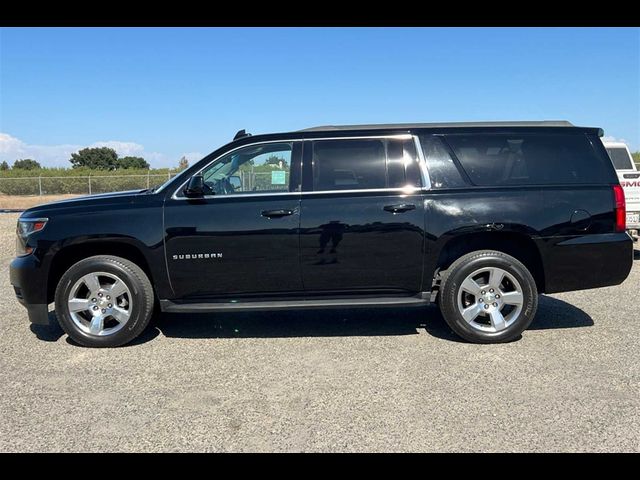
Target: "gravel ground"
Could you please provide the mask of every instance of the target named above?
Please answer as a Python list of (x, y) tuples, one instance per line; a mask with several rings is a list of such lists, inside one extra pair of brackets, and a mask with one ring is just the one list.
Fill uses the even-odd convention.
[(14, 253), (15, 213), (0, 216), (0, 326), (0, 451), (553, 451), (640, 451), (640, 330), (638, 284), (640, 277), (640, 251), (631, 275), (622, 286), (542, 297), (536, 319), (520, 340), (504, 345), (474, 345), (460, 342), (447, 327), (436, 309), (331, 311), (178, 316), (164, 315), (132, 346), (108, 350), (87, 349), (73, 345), (57, 327), (30, 327), (24, 309), (16, 302), (8, 280), (8, 265)]

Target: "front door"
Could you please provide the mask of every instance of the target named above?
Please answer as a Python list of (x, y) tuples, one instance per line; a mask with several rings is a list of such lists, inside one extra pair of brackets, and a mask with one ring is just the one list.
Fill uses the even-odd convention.
[(414, 294), (420, 291), (422, 283), (424, 236), (424, 211), (421, 172), (413, 138), (407, 135), (398, 137), (353, 139), (333, 139), (306, 141), (304, 147), (304, 178), (301, 217), (300, 251), (303, 283), (307, 294), (327, 295), (333, 293), (368, 294)]
[(176, 298), (199, 300), (241, 298), (295, 293), (303, 291), (299, 265), (298, 233), (300, 217), (300, 142), (269, 142), (250, 145), (231, 151), (202, 170), (207, 195), (200, 199), (188, 199), (179, 191), (166, 201), (164, 211), (166, 258), (170, 281)]

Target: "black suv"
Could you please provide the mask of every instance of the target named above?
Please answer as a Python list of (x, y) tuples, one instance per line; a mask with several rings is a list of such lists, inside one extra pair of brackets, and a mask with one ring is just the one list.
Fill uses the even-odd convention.
[(17, 258), (11, 264), (10, 278), (18, 298), (34, 323), (48, 323), (48, 304), (54, 302), (59, 323), (72, 339), (85, 346), (117, 346), (131, 341), (145, 329), (155, 308), (165, 312), (208, 312), (269, 309), (368, 306), (391, 307), (438, 303), (449, 326), (464, 339), (481, 343), (504, 342), (518, 337), (534, 318), (539, 293), (550, 293), (620, 284), (632, 269), (632, 241), (625, 231), (625, 199), (612, 164), (600, 140), (602, 129), (577, 127), (567, 122), (501, 122), (497, 123), (410, 124), (317, 127), (295, 132), (253, 136), (240, 131), (233, 140), (156, 189), (91, 196), (39, 206), (23, 212), (18, 222)]

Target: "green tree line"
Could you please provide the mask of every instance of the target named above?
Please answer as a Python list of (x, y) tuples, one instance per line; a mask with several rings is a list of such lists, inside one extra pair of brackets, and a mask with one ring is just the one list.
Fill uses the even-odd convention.
[(58, 176), (65, 177), (92, 176), (101, 177), (144, 175), (162, 175), (166, 176), (178, 172), (178, 169), (165, 168), (137, 169), (132, 168), (113, 171), (94, 169), (85, 167), (77, 168), (49, 167), (41, 167), (43, 168), (29, 170), (17, 168), (13, 168), (6, 170), (0, 169), (0, 178), (29, 177), (54, 177)]
[(71, 168), (55, 168), (43, 167), (34, 159), (17, 159), (11, 167), (6, 161), (0, 162), (0, 181), (0, 194), (11, 195), (70, 194), (83, 194), (146, 188), (164, 183), (171, 176), (185, 169), (190, 165), (185, 157), (180, 158), (177, 168), (165, 168), (151, 169), (149, 164), (141, 157), (126, 156), (120, 158), (114, 150), (106, 147), (82, 149), (70, 156)]
[(140, 174), (142, 170), (146, 174), (150, 172), (154, 174), (168, 173), (170, 171), (181, 171), (189, 167), (189, 161), (183, 156), (180, 160), (176, 169), (151, 169), (149, 164), (143, 157), (131, 156), (119, 157), (114, 149), (107, 147), (94, 147), (92, 148), (85, 148), (71, 154), (69, 161), (72, 169), (62, 168), (43, 168), (38, 161), (31, 159), (16, 159), (12, 167), (5, 161), (0, 162), (0, 176), (10, 177), (17, 176), (45, 176), (66, 175), (109, 174), (115, 172), (119, 174)]

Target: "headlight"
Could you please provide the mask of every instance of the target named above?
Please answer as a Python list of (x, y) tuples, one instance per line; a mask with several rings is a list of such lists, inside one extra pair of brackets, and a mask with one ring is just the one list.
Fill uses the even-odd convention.
[(36, 219), (19, 219), (17, 225), (17, 231), (16, 254), (20, 256), (31, 254), (34, 248), (27, 245), (27, 237), (33, 233), (43, 230), (47, 223), (48, 219), (44, 218), (40, 218)]

